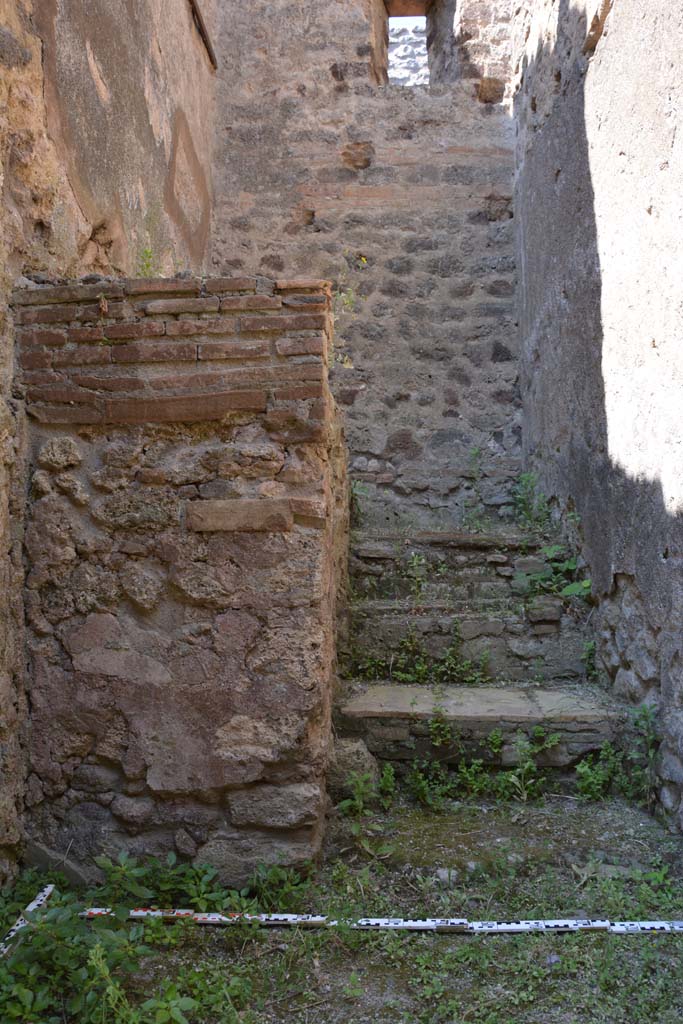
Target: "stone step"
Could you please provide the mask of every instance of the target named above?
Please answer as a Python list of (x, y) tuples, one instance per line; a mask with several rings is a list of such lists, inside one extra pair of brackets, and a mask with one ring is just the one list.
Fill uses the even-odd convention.
[[(559, 734), (558, 742), (538, 757), (539, 764), (555, 767), (567, 766), (616, 737), (626, 721), (626, 711), (597, 689), (585, 686), (557, 688), (446, 687), (438, 688), (380, 683), (356, 688), (356, 692), (345, 699), (335, 713), (337, 731), (342, 735), (362, 738), (372, 753), (381, 759), (403, 761), (436, 756), (447, 763), (457, 763), (463, 758), (481, 758), (486, 764), (513, 765), (518, 761), (517, 741), (520, 732), (529, 735), (537, 727), (543, 728), (545, 735)], [(430, 722), (436, 716), (452, 726), (459, 742), (435, 748), (430, 737)], [(486, 742), (494, 729), (502, 734), (502, 747), (496, 755)]]
[(548, 561), (541, 555), (539, 542), (519, 535), (486, 535), (442, 532), (438, 533), (417, 533), (408, 537), (399, 534), (355, 535), (352, 540), (349, 566), (353, 592), (356, 597), (384, 599), (411, 596), (442, 596), (455, 600), (502, 599), (519, 600), (529, 589), (524, 583), (525, 574), (539, 573), (548, 568)]
[(437, 602), (416, 605), (409, 601), (366, 601), (353, 604), (350, 613), (350, 638), (347, 662), (358, 663), (359, 659), (378, 658), (388, 661), (397, 655), (407, 637), (415, 638), (431, 658), (441, 658), (459, 635), (461, 657), (477, 662), (486, 655), (489, 674), (494, 678), (515, 682), (532, 676), (545, 681), (582, 680), (585, 676), (584, 658), (588, 636), (585, 622), (555, 598), (538, 598), (525, 606), (480, 601), (476, 607), (464, 602)]

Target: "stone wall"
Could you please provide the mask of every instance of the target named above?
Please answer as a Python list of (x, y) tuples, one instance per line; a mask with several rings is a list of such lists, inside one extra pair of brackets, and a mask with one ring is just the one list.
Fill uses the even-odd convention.
[(461, 78), (475, 79), (480, 98), (497, 102), (508, 96), (511, 77), (511, 22), (517, 6), (512, 0), (435, 0), (428, 12), (428, 31), (430, 40), (432, 80), (436, 82), (454, 82)]
[(364, 522), (384, 527), (402, 523), (452, 527), (474, 507), (495, 519), (509, 509), (510, 484), (519, 467), (520, 425), (513, 302), (514, 280), (511, 197), (513, 128), (507, 109), (480, 92), (477, 77), (420, 89), (383, 84), (386, 74), (386, 11), (382, 0), (353, 0), (295, 5), (256, 0), (224, 9), (218, 40), (220, 90), (213, 251), (213, 272), (314, 273), (333, 278), (340, 297), (333, 389), (345, 412), (354, 479), (365, 486)]
[(515, 104), (520, 129), (516, 197), (526, 456), (559, 508), (579, 513), (580, 529), (599, 607), (596, 617), (602, 666), (620, 697), (657, 706), (663, 743), (660, 763), (662, 804), (683, 823), (680, 801), (683, 787), (683, 655), (681, 635), (683, 543), (683, 477), (680, 452), (681, 324), (680, 298), (682, 154), (676, 115), (682, 108), (681, 47), (683, 16), (680, 6), (657, 0), (645, 6), (634, 0), (587, 0), (577, 3), (527, 0), (518, 19), (519, 87)]
[[(159, 0), (114, 5), (97, 0), (86, 6), (67, 0), (0, 0), (0, 578), (5, 601), (1, 614), (0, 681), (0, 881), (6, 874), (22, 832), (19, 823), (26, 754), (22, 728), (25, 722), (21, 537), (22, 483), (12, 468), (23, 464), (22, 407), (11, 398), (14, 338), (7, 312), (11, 287), (21, 275), (78, 275), (90, 272), (137, 272), (142, 261), (155, 274), (163, 268), (202, 268), (207, 239), (211, 164), (213, 69), (194, 24), (190, 3), (164, 4)], [(215, 15), (215, 0), (200, 0), (209, 25)]]
[(163, 280), (124, 280), (25, 288), (14, 294), (20, 373), (17, 394), (27, 402), (29, 462), (25, 547), (31, 718), (27, 830), (33, 842), (89, 870), (96, 852), (161, 853), (174, 848), (183, 856), (215, 863), (226, 881), (241, 885), (258, 862), (296, 862), (315, 856), (321, 835), (335, 645), (335, 604), (348, 504), (344, 486), (345, 456), (326, 375), (332, 335), (329, 285), (322, 281), (271, 281), (242, 277), (203, 280), (185, 277)]

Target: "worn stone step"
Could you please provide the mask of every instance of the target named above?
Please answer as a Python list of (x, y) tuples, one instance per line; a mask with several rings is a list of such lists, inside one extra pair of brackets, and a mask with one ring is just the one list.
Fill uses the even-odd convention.
[(540, 598), (525, 607), (483, 602), (477, 604), (438, 602), (416, 605), (409, 601), (366, 601), (355, 605), (351, 610), (349, 652), (352, 659), (375, 657), (389, 658), (399, 652), (403, 641), (409, 636), (416, 638), (430, 657), (441, 658), (459, 635), (462, 658), (477, 661), (486, 655), (490, 674), (494, 678), (515, 681), (533, 676), (543, 680), (582, 680), (585, 676), (585, 658), (587, 635), (585, 622), (563, 607), (562, 602), (552, 598)]
[(363, 598), (398, 598), (412, 594), (448, 594), (453, 599), (473, 599), (497, 596), (514, 599), (525, 593), (524, 575), (541, 572), (548, 568), (548, 561), (543, 557), (538, 541), (512, 534), (498, 536), (442, 532), (438, 533), (416, 533), (409, 537), (396, 534), (356, 535), (352, 541), (349, 567), (354, 595)]
[[(457, 742), (438, 747), (438, 759), (455, 764), (463, 757), (480, 758), (488, 764), (511, 765), (518, 762), (517, 738), (520, 732), (529, 735), (540, 726), (546, 735), (559, 734), (558, 742), (538, 757), (539, 764), (557, 767), (567, 766), (616, 737), (625, 723), (626, 711), (596, 688), (570, 686), (562, 688), (447, 687), (436, 689), (429, 687), (378, 683), (362, 687), (342, 702), (335, 715), (337, 728), (342, 735), (362, 738), (372, 753), (382, 759), (403, 761), (432, 756), (436, 753), (430, 734), (430, 723), (435, 717), (453, 727)], [(498, 754), (493, 752), (487, 741), (494, 729), (502, 734), (503, 744)]]
[(524, 599), (518, 579), (498, 577), (487, 572), (468, 569), (463, 571), (455, 571), (451, 574), (442, 574), (437, 580), (426, 575), (411, 575), (386, 572), (378, 575), (352, 575), (352, 593), (354, 600), (396, 600), (410, 599), (414, 602), (464, 602), (489, 601), (508, 602), (519, 605)]

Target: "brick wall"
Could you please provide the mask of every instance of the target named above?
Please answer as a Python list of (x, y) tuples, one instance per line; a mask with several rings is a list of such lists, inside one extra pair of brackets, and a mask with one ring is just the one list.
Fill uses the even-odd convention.
[(17, 393), (27, 402), (29, 451), (25, 598), (29, 630), (32, 769), (27, 786), (28, 831), (33, 840), (85, 866), (98, 850), (169, 851), (217, 864), (225, 880), (238, 884), (258, 862), (293, 862), (315, 856), (321, 835), (334, 649), (334, 618), (347, 508), (342, 440), (326, 378), (332, 337), (329, 285), (323, 281), (274, 281), (234, 276), (226, 279), (106, 280), (20, 290), (14, 297), (20, 375)]

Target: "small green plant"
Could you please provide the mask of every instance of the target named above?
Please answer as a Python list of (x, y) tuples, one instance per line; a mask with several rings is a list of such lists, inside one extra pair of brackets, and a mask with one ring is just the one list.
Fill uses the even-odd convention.
[(418, 803), (435, 811), (442, 811), (447, 800), (454, 795), (455, 784), (446, 767), (438, 761), (424, 759), (414, 761), (406, 776), (406, 785), (409, 793)]
[(654, 711), (649, 705), (642, 704), (632, 715), (630, 735), (626, 734), (626, 742), (620, 770), (617, 774), (616, 782), (620, 792), (625, 796), (651, 809), (655, 803), (656, 783), (656, 775), (655, 766), (658, 744)]
[(528, 472), (520, 474), (513, 492), (513, 505), (518, 523), (524, 528), (538, 534), (543, 534), (547, 532), (551, 523), (551, 515), (550, 508), (547, 498), (538, 488), (538, 480), (535, 473)]
[(484, 510), (479, 500), (475, 499), (470, 502), (466, 502), (464, 513), (462, 517), (462, 526), (465, 531), (471, 533), (483, 533), (486, 527)]
[[(349, 830), (357, 847), (370, 857), (380, 859), (390, 856), (393, 851), (393, 845), (378, 838), (383, 829), (381, 825), (371, 820), (370, 804), (381, 802), (382, 792), (376, 786), (370, 773), (353, 773), (346, 782), (351, 791), (351, 796), (338, 804), (338, 810), (346, 817), (350, 819)], [(387, 797), (391, 782), (388, 774), (384, 779)]]
[(599, 800), (606, 796), (610, 790), (618, 768), (620, 758), (611, 743), (605, 742), (597, 755), (589, 755), (580, 761), (576, 767), (576, 781), (577, 791), (584, 800)]
[(515, 741), (517, 764), (513, 769), (499, 774), (502, 787), (501, 795), (508, 795), (523, 802), (536, 798), (542, 793), (546, 783), (546, 774), (539, 771), (538, 764), (539, 756), (556, 746), (561, 738), (556, 732), (547, 736), (542, 726), (536, 726), (529, 736), (519, 731)]
[(347, 780), (347, 786), (351, 792), (351, 796), (341, 801), (338, 805), (338, 810), (346, 817), (359, 817), (367, 813), (368, 805), (374, 801), (376, 794), (375, 788), (371, 774), (367, 773), (352, 773)]
[(395, 769), (391, 763), (387, 763), (383, 766), (378, 785), (380, 804), (384, 810), (388, 810), (391, 806), (395, 798), (396, 790), (396, 784)]
[(596, 680), (599, 675), (596, 662), (596, 644), (595, 640), (591, 640), (584, 643), (581, 659), (584, 666), (585, 674), (587, 680), (592, 681)]
[(138, 277), (143, 278), (151, 278), (157, 276), (158, 272), (158, 261), (153, 250), (150, 246), (146, 246), (141, 250), (138, 261)]
[(546, 568), (536, 573), (521, 573), (517, 575), (516, 580), (530, 597), (540, 594), (555, 594), (565, 598), (577, 597), (589, 600), (591, 593), (591, 578), (579, 578), (578, 557), (569, 555), (563, 545), (550, 545), (541, 549), (540, 554), (545, 560), (547, 564)]
[(457, 732), (452, 725), (447, 719), (443, 708), (437, 704), (434, 709), (434, 712), (428, 724), (430, 740), (433, 747), (438, 748), (444, 747), (449, 748), (458, 742)]
[(363, 997), (364, 993), (364, 988), (359, 975), (356, 971), (352, 971), (348, 981), (344, 987), (343, 991), (344, 995), (347, 999), (357, 1000)]
[(496, 757), (500, 756), (504, 743), (504, 737), (501, 729), (497, 728), (490, 732), (486, 740), (486, 744), (490, 752)]
[(363, 271), (367, 268), (368, 262), (367, 257), (360, 253), (353, 253), (344, 251), (344, 264), (339, 274), (336, 287), (333, 292), (333, 315), (336, 324), (343, 316), (354, 312), (357, 305), (357, 293), (350, 276)]
[(409, 685), (434, 685), (437, 689), (447, 685), (480, 686), (492, 682), (488, 665), (489, 657), (486, 651), (477, 660), (464, 657), (457, 623), (451, 643), (440, 657), (430, 655), (422, 642), (412, 630), (401, 640), (394, 655), (352, 655), (345, 669), (345, 674), (350, 677), (371, 680), (386, 679)]
[(356, 480), (351, 481), (349, 496), (350, 504), (350, 518), (352, 527), (358, 527), (362, 520), (362, 499), (368, 496), (369, 492), (367, 487), (363, 482)]
[(657, 749), (657, 739), (653, 710), (647, 705), (643, 705), (633, 713), (630, 728), (626, 731), (620, 748), (616, 748), (609, 742), (605, 742), (597, 754), (590, 754), (576, 765), (576, 783), (579, 794), (586, 800), (600, 800), (611, 792), (615, 792), (650, 809), (654, 805), (656, 781), (655, 764)]
[(404, 577), (409, 581), (412, 600), (416, 602), (422, 597), (428, 570), (428, 564), (426, 558), (417, 552), (412, 552), (403, 573)]

